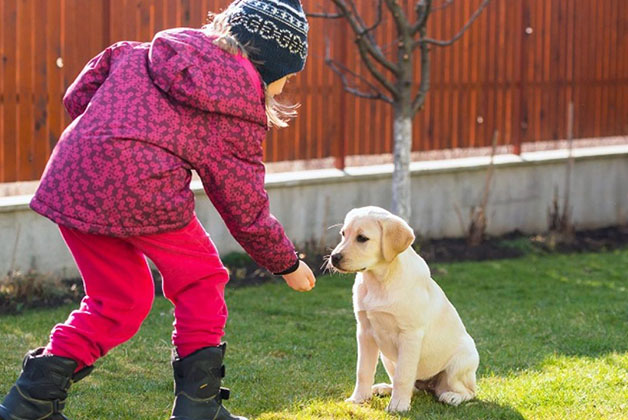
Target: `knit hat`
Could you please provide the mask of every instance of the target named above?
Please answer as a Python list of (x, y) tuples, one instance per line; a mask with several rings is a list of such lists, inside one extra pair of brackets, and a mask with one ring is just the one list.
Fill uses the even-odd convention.
[(249, 57), (255, 65), (263, 80), (267, 85), (287, 75), (301, 71), (304, 67), (308, 51), (307, 36), (309, 27), (306, 17), (299, 0), (235, 0), (226, 11), (232, 34), (239, 42), (247, 47)]

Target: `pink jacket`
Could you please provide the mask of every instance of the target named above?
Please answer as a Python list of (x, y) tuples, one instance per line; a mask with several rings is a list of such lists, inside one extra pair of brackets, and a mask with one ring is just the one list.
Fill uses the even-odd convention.
[(201, 178), (206, 192), (234, 237), (258, 263), (275, 273), (285, 271), (297, 263), (294, 248), (279, 222), (270, 214), (268, 197), (264, 187), (265, 170), (262, 161), (262, 145), (267, 129), (261, 78), (248, 60), (225, 52), (215, 46), (202, 30), (182, 28), (159, 32), (151, 43), (121, 42), (113, 45), (91, 60), (66, 92), (63, 102), (73, 121), (63, 133), (50, 158), (30, 207), (59, 224), (88, 233), (121, 237), (159, 233), (182, 228), (194, 217), (194, 197), (189, 187), (192, 170), (196, 170)]

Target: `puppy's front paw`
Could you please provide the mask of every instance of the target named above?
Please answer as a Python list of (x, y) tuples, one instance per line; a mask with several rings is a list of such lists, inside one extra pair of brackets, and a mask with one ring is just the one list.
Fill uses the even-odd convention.
[(403, 399), (397, 398), (393, 396), (386, 409), (387, 412), (392, 412), (390, 413), (408, 411), (410, 408), (410, 399), (408, 398)]
[(370, 392), (366, 392), (362, 393), (353, 391), (355, 392), (350, 396), (350, 397), (345, 400), (345, 402), (356, 404), (361, 404), (366, 402), (370, 400), (372, 395)]
[(372, 390), (373, 394), (380, 396), (387, 396), (391, 395), (393, 389), (391, 384), (383, 383), (378, 383), (380, 384), (373, 385)]
[(465, 396), (461, 394), (453, 392), (443, 392), (439, 397), (439, 401), (453, 406), (457, 406), (462, 402), (471, 398), (465, 398)]

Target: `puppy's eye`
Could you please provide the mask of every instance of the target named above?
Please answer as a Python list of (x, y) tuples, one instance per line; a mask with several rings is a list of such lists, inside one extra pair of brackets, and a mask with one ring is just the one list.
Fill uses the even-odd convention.
[(344, 231), (340, 231), (340, 234), (343, 238), (344, 236)]
[(361, 243), (367, 242), (370, 239), (362, 235), (358, 235), (356, 238), (357, 241)]

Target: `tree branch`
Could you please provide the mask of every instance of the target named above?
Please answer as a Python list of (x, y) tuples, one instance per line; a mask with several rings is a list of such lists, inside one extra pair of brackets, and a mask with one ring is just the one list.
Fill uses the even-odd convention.
[(358, 44), (358, 49), (361, 57), (364, 63), (373, 76), (392, 94), (393, 98), (396, 98), (400, 95), (394, 84), (390, 81), (376, 68), (364, 46), (362, 44)]
[[(369, 99), (379, 99), (392, 104), (393, 102), (392, 98), (382, 92), (374, 85), (364, 77), (352, 71), (342, 64), (332, 59), (330, 53), (329, 38), (324, 41), (326, 45), (325, 50), (325, 63), (329, 66), (331, 70), (339, 76), (344, 90), (356, 96)], [(360, 80), (366, 84), (373, 92), (372, 93), (364, 92), (357, 87), (350, 84), (346, 76), (348, 73), (355, 78)]]
[(455, 42), (462, 37), (462, 36), (469, 28), (487, 6), (490, 0), (484, 0), (480, 6), (469, 19), (457, 34), (454, 35), (451, 39), (447, 40), (434, 40), (436, 39), (422, 37), (422, 38), (415, 42), (415, 44), (430, 44), (438, 46), (447, 46), (451, 45)]
[(365, 22), (361, 16), (358, 12), (356, 7), (355, 2), (351, 1), (351, 4), (354, 15), (359, 24), (364, 28), (362, 35), (367, 36), (374, 47), (381, 53), (381, 49), (371, 33), (382, 22), (382, 0), (377, 0), (377, 15), (375, 21), (371, 26), (367, 26)]
[(345, 16), (342, 14), (338, 14), (322, 12), (318, 13), (306, 12), (306, 16), (309, 17), (315, 18), (336, 19), (342, 18)]
[(306, 16), (309, 17), (315, 18), (334, 19), (344, 18), (345, 16), (344, 14), (340, 13), (332, 13), (324, 11), (322, 6), (319, 3), (318, 8), (322, 12), (305, 12)]
[(404, 12), (402, 8), (396, 0), (385, 0), (387, 8), (389, 9), (392, 14), (396, 24), (398, 32), (402, 37), (410, 33), (410, 25)]
[[(425, 102), (426, 96), (430, 88), (430, 68), (429, 45), (424, 43), (420, 45), (421, 76), (421, 79), (419, 89), (416, 96), (413, 101), (412, 108), (412, 115), (419, 111), (423, 106)], [(425, 26), (420, 29), (420, 37), (424, 37), (426, 30)]]
[(444, 0), (441, 4), (432, 8), (432, 11), (436, 11), (444, 9), (448, 7), (452, 4), (453, 4), (454, 0)]
[(382, 11), (382, 0), (378, 0), (377, 9), (377, 16), (375, 20), (374, 24), (369, 27), (366, 27), (365, 30), (367, 33), (375, 29), (382, 21), (383, 14)]
[(425, 27), (428, 18), (432, 10), (432, 0), (420, 0), (415, 7), (415, 11), (417, 15), (417, 22), (412, 26), (411, 30), (411, 34), (414, 36), (420, 29)]
[(385, 57), (371, 36), (368, 35), (368, 32), (364, 26), (360, 23), (361, 17), (357, 20), (355, 15), (351, 11), (345, 0), (332, 0), (340, 12), (346, 19), (349, 23), (353, 31), (356, 35), (356, 43), (364, 49), (380, 64), (388, 70), (397, 75), (399, 71), (398, 67), (392, 62)]

